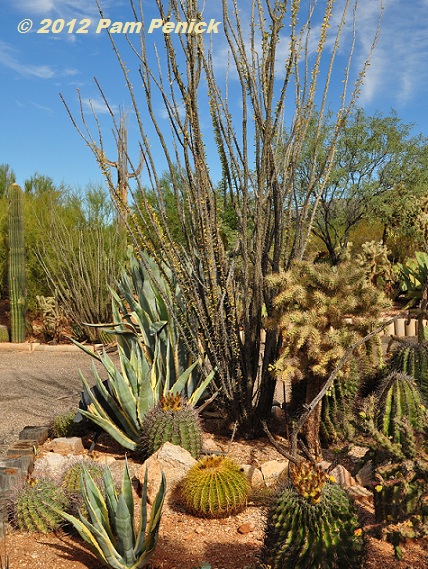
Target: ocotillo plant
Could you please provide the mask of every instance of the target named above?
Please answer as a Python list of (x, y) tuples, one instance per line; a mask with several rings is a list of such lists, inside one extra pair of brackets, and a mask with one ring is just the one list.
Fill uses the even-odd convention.
[(26, 290), (25, 257), (24, 226), (22, 198), (22, 191), (19, 185), (15, 184), (11, 184), (8, 189), (9, 236), (9, 286), (10, 302), (11, 324), (11, 336), (12, 342), (24, 342), (25, 338), (25, 324), (27, 297)]

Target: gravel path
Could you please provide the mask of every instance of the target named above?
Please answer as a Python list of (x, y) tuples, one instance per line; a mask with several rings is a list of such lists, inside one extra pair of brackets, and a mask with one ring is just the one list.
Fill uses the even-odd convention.
[[(0, 460), (8, 448), (18, 437), (20, 431), (27, 425), (47, 425), (55, 415), (77, 407), (80, 397), (81, 385), (79, 370), (84, 374), (90, 385), (94, 384), (92, 372), (92, 362), (96, 363), (98, 369), (103, 369), (94, 359), (82, 352), (37, 352), (6, 351), (0, 350)], [(106, 376), (105, 370), (100, 376)]]

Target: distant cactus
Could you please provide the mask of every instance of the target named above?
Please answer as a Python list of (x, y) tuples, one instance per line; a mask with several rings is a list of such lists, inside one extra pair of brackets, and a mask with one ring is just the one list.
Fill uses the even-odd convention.
[(55, 486), (54, 482), (46, 479), (42, 479), (34, 482), (26, 483), (18, 492), (11, 508), (13, 521), (20, 530), (30, 532), (35, 532), (48, 533), (59, 528), (62, 522), (62, 517), (53, 511), (51, 506), (58, 509), (66, 509), (68, 506), (68, 501), (62, 489)]
[(9, 227), (9, 283), (10, 303), (12, 342), (25, 342), (27, 296), (26, 285), (25, 258), (24, 225), (22, 198), (22, 191), (18, 184), (11, 184), (8, 189)]
[(186, 510), (199, 517), (218, 518), (234, 514), (245, 508), (250, 488), (250, 484), (246, 476), (234, 461), (224, 456), (207, 456), (202, 459), (188, 471), (180, 485), (180, 492), (181, 500)]
[(414, 378), (420, 390), (425, 403), (428, 404), (428, 343), (422, 342), (401, 341), (399, 346), (393, 352), (391, 356), (390, 365), (391, 369), (410, 375)]
[(194, 458), (198, 458), (201, 451), (201, 430), (199, 417), (196, 409), (178, 394), (176, 395), (171, 394), (165, 397), (162, 397), (159, 403), (147, 413), (143, 421), (141, 429), (141, 438), (140, 443), (143, 454), (147, 457), (155, 453), (166, 441), (179, 446), (189, 451)]

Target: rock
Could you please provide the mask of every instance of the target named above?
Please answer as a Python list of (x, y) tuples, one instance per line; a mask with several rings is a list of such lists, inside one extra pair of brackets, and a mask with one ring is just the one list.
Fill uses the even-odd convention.
[(288, 475), (288, 461), (271, 460), (264, 463), (261, 467), (261, 471), (266, 486), (272, 486), (278, 482), (285, 479)]
[(348, 470), (339, 464), (334, 469), (329, 472), (329, 476), (334, 477), (335, 481), (339, 484), (346, 489), (352, 486), (356, 486), (357, 484), (356, 480), (352, 477)]
[(348, 452), (349, 457), (353, 462), (357, 462), (361, 460), (365, 456), (369, 449), (368, 447), (358, 446), (359, 445), (354, 445)]
[(160, 485), (162, 471), (165, 475), (167, 484), (167, 493), (169, 493), (184, 476), (193, 465), (197, 462), (188, 451), (178, 446), (167, 442), (154, 454), (146, 460), (136, 473), (135, 476), (142, 486), (146, 470), (148, 467), (148, 502), (152, 505)]
[(367, 504), (373, 504), (373, 493), (360, 485), (354, 485), (356, 486), (349, 487), (347, 491), (350, 496), (355, 500), (362, 503)]
[(85, 460), (83, 455), (77, 456), (72, 455), (64, 456), (61, 454), (50, 452), (37, 459), (34, 465), (34, 469), (32, 473), (32, 478), (48, 478), (58, 482), (67, 468), (76, 462)]
[(253, 531), (254, 531), (255, 527), (254, 525), (248, 522), (247, 522), (238, 527), (238, 533), (245, 535)]
[(365, 487), (369, 487), (372, 481), (373, 477), (373, 462), (369, 459), (363, 466), (356, 475), (356, 480), (361, 486)]
[(70, 454), (75, 455), (79, 454), (85, 450), (83, 446), (81, 438), (77, 437), (59, 437), (61, 438), (56, 438), (51, 441), (48, 446), (48, 449), (58, 454), (65, 456)]
[(244, 464), (240, 466), (242, 470), (248, 479), (250, 483), (252, 488), (258, 488), (265, 487), (265, 482), (261, 470), (253, 465)]
[(220, 446), (215, 440), (213, 436), (208, 434), (204, 434), (203, 436), (202, 447), (205, 452), (208, 451), (216, 453), (218, 452), (222, 452), (223, 450)]

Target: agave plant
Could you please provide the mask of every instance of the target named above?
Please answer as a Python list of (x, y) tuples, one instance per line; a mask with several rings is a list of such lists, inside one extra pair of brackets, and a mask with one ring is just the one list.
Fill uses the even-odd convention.
[(163, 473), (160, 486), (152, 507), (150, 517), (147, 524), (147, 493), (148, 477), (147, 468), (142, 491), (139, 527), (135, 528), (134, 515), (134, 501), (131, 482), (127, 463), (124, 472), (120, 496), (117, 495), (112, 475), (108, 467), (104, 470), (103, 477), (105, 499), (102, 491), (98, 487), (88, 472), (84, 471), (82, 477), (82, 488), (84, 501), (88, 517), (84, 516), (80, 513), (78, 518), (65, 512), (60, 512), (63, 518), (72, 524), (101, 563), (113, 569), (140, 569), (147, 566), (156, 546), (161, 515), (166, 489), (166, 482)]
[[(82, 349), (101, 363), (108, 374), (108, 381), (103, 381), (94, 365), (93, 370), (97, 390), (91, 389), (85, 377), (81, 376), (84, 388), (84, 398), (89, 404), (81, 413), (107, 432), (124, 447), (134, 451), (139, 449), (142, 424), (146, 415), (162, 398), (172, 393), (184, 395), (190, 405), (195, 406), (206, 391), (214, 376), (214, 370), (205, 377), (199, 372), (203, 366), (200, 358), (192, 362), (192, 355), (178, 329), (177, 323), (171, 313), (174, 303), (181, 302), (179, 290), (175, 288), (148, 257), (141, 264), (130, 254), (130, 276), (124, 271), (118, 287), (119, 295), (113, 291), (113, 312), (116, 322), (110, 325), (118, 343), (119, 367), (117, 367), (107, 353), (97, 354), (82, 345), (75, 342)], [(144, 267), (149, 267), (151, 279), (146, 278)]]

